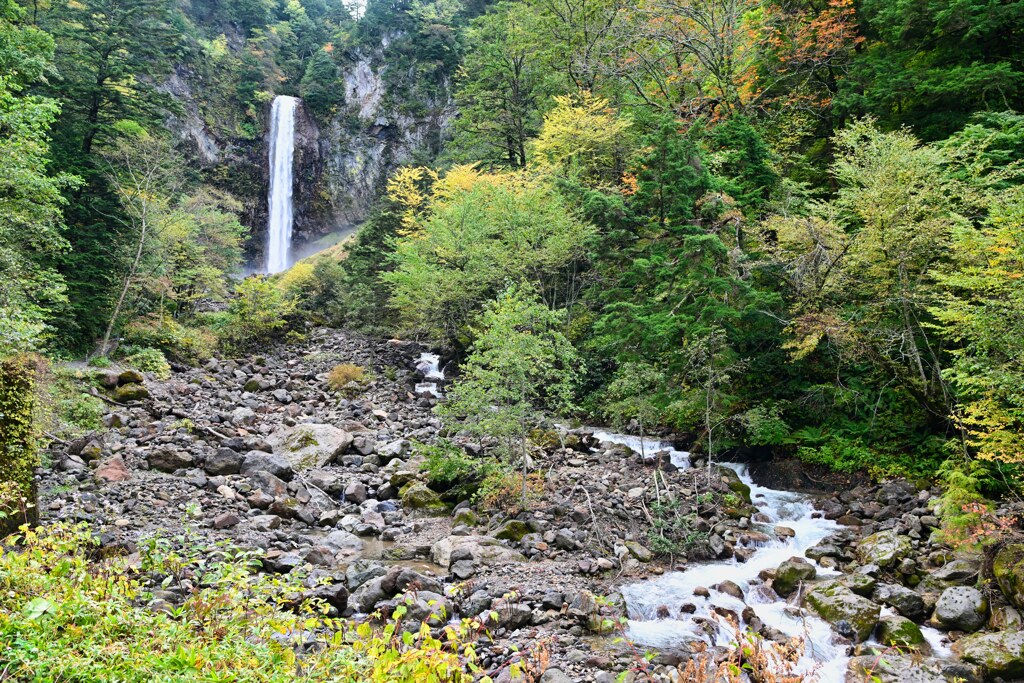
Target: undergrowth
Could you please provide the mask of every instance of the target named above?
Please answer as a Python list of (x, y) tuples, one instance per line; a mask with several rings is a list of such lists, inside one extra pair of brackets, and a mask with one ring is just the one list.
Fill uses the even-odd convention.
[[(346, 683), (466, 683), (491, 680), (480, 666), (474, 645), (485, 626), (476, 620), (465, 620), (432, 630), (427, 624), (403, 623), (404, 610), (399, 606), (390, 620), (377, 625), (326, 618), (326, 606), (315, 599), (298, 603), (304, 577), (297, 572), (285, 576), (257, 574), (258, 555), (225, 547), (201, 548), (164, 540), (144, 544), (141, 562), (122, 557), (100, 559), (95, 539), (86, 526), (55, 525), (44, 529), (23, 527), (20, 536), (8, 538), (0, 560), (0, 679), (19, 681), (116, 681), (127, 683), (186, 681), (265, 683), (301, 680)], [(526, 654), (521, 663), (509, 664), (516, 681), (532, 681), (540, 673)], [(154, 589), (165, 589), (183, 598), (166, 602), (153, 599)]]

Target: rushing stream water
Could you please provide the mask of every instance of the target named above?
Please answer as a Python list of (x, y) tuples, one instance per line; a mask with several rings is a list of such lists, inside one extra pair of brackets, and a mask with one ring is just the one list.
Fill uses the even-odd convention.
[[(758, 576), (764, 569), (773, 569), (790, 557), (799, 556), (839, 528), (837, 524), (815, 513), (810, 497), (802, 494), (771, 489), (754, 483), (748, 474), (746, 466), (732, 463), (718, 463), (736, 471), (742, 481), (750, 487), (752, 501), (770, 521), (755, 525), (772, 539), (757, 548), (745, 563), (730, 559), (697, 565), (685, 571), (669, 572), (657, 578), (624, 586), (621, 591), (626, 603), (629, 618), (628, 635), (636, 644), (663, 649), (697, 640), (726, 647), (734, 642), (734, 633), (715, 613), (715, 607), (740, 615), (748, 605), (763, 623), (788, 635), (802, 637), (806, 644), (804, 656), (798, 665), (806, 680), (821, 683), (842, 683), (849, 659), (844, 644), (837, 642), (834, 632), (827, 622), (789, 603), (764, 584)], [(644, 439), (643, 450), (649, 460), (655, 452), (668, 450), (673, 463), (680, 467), (689, 466), (689, 454), (672, 448), (672, 444), (654, 439)], [(596, 431), (594, 435), (599, 440), (623, 445), (640, 454), (641, 445), (638, 437)], [(938, 631), (922, 626), (923, 632), (939, 656), (949, 656)], [(712, 588), (727, 580), (737, 584), (745, 594), (742, 600)], [(795, 532), (791, 538), (778, 538), (774, 531), (775, 526), (787, 527)], [(838, 576), (838, 572), (818, 566), (818, 577)], [(717, 622), (710, 635), (700, 624), (706, 621)], [(693, 594), (697, 588), (707, 588), (708, 598)]]
[(290, 266), (293, 217), (293, 175), (295, 116), (299, 101), (296, 97), (279, 96), (274, 99), (271, 109), (269, 159), (270, 182), (268, 197), (268, 232), (266, 262), (266, 271), (271, 274), (282, 272)]

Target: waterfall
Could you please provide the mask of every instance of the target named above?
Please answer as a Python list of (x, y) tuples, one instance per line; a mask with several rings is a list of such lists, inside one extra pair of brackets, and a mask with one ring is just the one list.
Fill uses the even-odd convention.
[(289, 96), (277, 96), (272, 103), (269, 154), (270, 182), (268, 197), (269, 210), (266, 267), (267, 272), (272, 274), (284, 271), (289, 267), (293, 217), (292, 195), (293, 191), (293, 171), (295, 115), (299, 100)]

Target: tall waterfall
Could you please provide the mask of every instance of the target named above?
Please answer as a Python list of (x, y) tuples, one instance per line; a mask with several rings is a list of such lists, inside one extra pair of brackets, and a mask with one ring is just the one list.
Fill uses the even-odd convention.
[(271, 113), (271, 125), (269, 150), (270, 182), (268, 198), (269, 210), (266, 269), (269, 274), (281, 272), (290, 267), (290, 253), (293, 219), (293, 172), (295, 117), (299, 99), (288, 96), (278, 96), (273, 101)]

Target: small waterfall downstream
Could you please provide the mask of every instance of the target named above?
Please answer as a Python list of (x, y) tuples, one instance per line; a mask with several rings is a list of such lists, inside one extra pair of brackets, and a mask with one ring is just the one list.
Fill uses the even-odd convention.
[[(443, 371), (439, 366), (440, 356), (429, 352), (423, 352), (417, 361), (416, 367), (418, 372), (426, 379), (442, 380), (446, 378)], [(430, 395), (440, 398), (441, 394), (439, 391), (437, 382), (421, 382), (416, 384), (415, 389), (416, 393)]]
[[(745, 465), (721, 462), (722, 466), (733, 469), (750, 488), (752, 501), (768, 521), (753, 525), (771, 535), (774, 525), (786, 526), (794, 532), (791, 538), (775, 538), (757, 547), (746, 563), (730, 559), (695, 565), (685, 571), (668, 572), (656, 578), (624, 586), (621, 590), (627, 608), (629, 620), (627, 632), (631, 640), (642, 646), (664, 648), (695, 641), (724, 646), (734, 645), (734, 637), (728, 628), (720, 628), (714, 636), (701, 627), (701, 621), (721, 624), (715, 609), (725, 609), (739, 615), (749, 606), (763, 623), (787, 635), (803, 637), (808, 647), (797, 666), (807, 683), (843, 683), (849, 658), (845, 645), (837, 641), (830, 624), (781, 598), (759, 578), (762, 571), (772, 569), (792, 556), (803, 556), (805, 551), (838, 529), (838, 525), (816, 513), (810, 497), (799, 493), (775, 490), (756, 484), (751, 478)], [(644, 439), (642, 445), (648, 460), (658, 451), (668, 451), (671, 462), (681, 468), (689, 467), (689, 454), (672, 448), (671, 443), (653, 439)], [(626, 446), (637, 453), (641, 452), (641, 440), (637, 437), (596, 430), (594, 435), (598, 440)], [(941, 633), (923, 625), (921, 630), (939, 658), (951, 656)], [(745, 593), (743, 601), (713, 587), (724, 581), (732, 581)], [(837, 571), (818, 566), (818, 576), (824, 578), (839, 576)]]
[(272, 103), (269, 154), (270, 183), (268, 197), (269, 210), (266, 261), (266, 271), (271, 274), (285, 271), (290, 265), (293, 217), (293, 169), (295, 138), (295, 117), (299, 102), (298, 98), (287, 96), (277, 96)]

